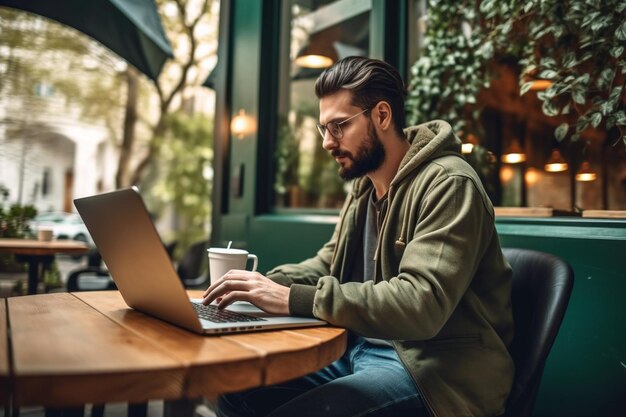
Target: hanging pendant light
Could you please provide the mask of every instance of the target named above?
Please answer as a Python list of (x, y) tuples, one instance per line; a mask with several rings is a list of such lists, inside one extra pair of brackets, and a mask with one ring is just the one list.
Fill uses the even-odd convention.
[(509, 147), (505, 153), (501, 157), (502, 162), (510, 164), (516, 164), (524, 162), (526, 160), (526, 156), (517, 138), (513, 138)]
[(594, 181), (598, 178), (596, 172), (592, 170), (588, 161), (583, 161), (580, 168), (576, 174), (575, 179), (580, 182), (589, 182)]
[(535, 68), (533, 70), (526, 72), (523, 76), (523, 81), (526, 83), (530, 83), (530, 90), (535, 91), (542, 91), (546, 90), (553, 85), (553, 81), (547, 79), (537, 78), (538, 72)]
[(559, 150), (555, 148), (552, 151), (550, 158), (544, 166), (545, 171), (550, 172), (563, 172), (568, 170), (568, 163), (564, 159)]
[(462, 143), (462, 154), (463, 154), (467, 155), (472, 153), (474, 148), (474, 146), (478, 144), (478, 140), (475, 135), (471, 134), (470, 132)]
[(309, 42), (300, 49), (294, 61), (296, 65), (306, 68), (315, 68), (317, 69), (330, 67), (338, 59), (337, 54), (332, 44), (327, 44), (321, 41), (311, 38)]

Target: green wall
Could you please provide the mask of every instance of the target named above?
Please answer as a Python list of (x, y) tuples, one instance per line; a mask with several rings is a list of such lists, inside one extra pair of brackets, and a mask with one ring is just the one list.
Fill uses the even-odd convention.
[(535, 417), (562, 416), (626, 416), (626, 302), (626, 221), (615, 220), (577, 219), (510, 219), (497, 221), (497, 225), (503, 246), (528, 248), (552, 253), (564, 259), (573, 267), (575, 274), (575, 285), (564, 321), (547, 363), (535, 411)]

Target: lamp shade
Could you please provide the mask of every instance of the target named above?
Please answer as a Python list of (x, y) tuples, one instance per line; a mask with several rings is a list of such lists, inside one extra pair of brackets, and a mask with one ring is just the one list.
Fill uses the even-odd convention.
[(592, 170), (588, 161), (583, 161), (580, 168), (576, 174), (575, 179), (580, 182), (587, 182), (594, 181), (598, 178), (596, 172)]
[(530, 84), (530, 90), (537, 91), (542, 91), (547, 89), (552, 86), (553, 82), (547, 79), (539, 78), (537, 76), (538, 71), (534, 68), (533, 70), (526, 72), (523, 77), (523, 81)]
[(325, 44), (320, 41), (311, 41), (300, 49), (294, 61), (298, 66), (306, 68), (326, 68), (332, 65), (338, 58), (336, 52), (331, 44)]
[(558, 149), (553, 149), (550, 158), (547, 162), (544, 167), (545, 171), (550, 172), (562, 172), (568, 170), (568, 163), (564, 159)]
[(501, 158), (502, 162), (510, 164), (515, 164), (524, 162), (526, 160), (526, 156), (524, 152), (519, 143), (518, 139), (514, 138), (511, 142), (510, 146), (502, 156)]
[(465, 139), (462, 144), (462, 153), (465, 154), (470, 154), (473, 152), (474, 146), (478, 144), (478, 140), (474, 134), (470, 133), (468, 133)]

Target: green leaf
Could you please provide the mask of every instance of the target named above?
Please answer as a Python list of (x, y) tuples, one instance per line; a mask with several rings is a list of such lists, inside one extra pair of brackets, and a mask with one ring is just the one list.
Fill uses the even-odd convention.
[(487, 14), (491, 12), (494, 8), (494, 6), (495, 0), (484, 0), (486, 1), (482, 1), (480, 5), (480, 11), (483, 13)]
[(620, 57), (624, 51), (624, 47), (625, 46), (619, 45), (611, 48), (609, 52), (612, 57), (616, 58), (616, 59)]
[(586, 100), (585, 98), (584, 91), (577, 89), (572, 92), (572, 99), (578, 104), (585, 104)]
[(598, 112), (597, 112), (591, 115), (591, 125), (595, 128), (597, 128), (601, 122), (602, 120), (602, 114)]
[(554, 58), (550, 57), (542, 57), (540, 60), (540, 66), (550, 69), (555, 68), (557, 65), (556, 61)]
[(618, 125), (626, 125), (626, 111), (620, 111), (615, 114), (615, 124)]
[(571, 68), (575, 66), (577, 62), (576, 59), (575, 54), (572, 52), (567, 52), (563, 59), (563, 65), (567, 68)]
[(602, 89), (606, 89), (607, 88), (612, 84), (615, 74), (615, 70), (612, 68), (607, 68), (603, 70), (602, 70), (597, 80), (597, 84), (598, 88)]
[(540, 72), (539, 77), (540, 78), (544, 79), (553, 80), (558, 76), (557, 72), (552, 70), (545, 70)]
[(523, 10), (525, 14), (526, 13), (527, 13), (533, 8), (534, 4), (532, 1), (528, 1), (524, 6)]
[(584, 74), (578, 77), (575, 82), (579, 84), (586, 85), (587, 85), (590, 79), (590, 77), (589, 73), (584, 73)]
[(618, 29), (617, 28), (615, 32), (615, 36), (618, 40), (625, 41), (626, 41), (626, 20), (624, 20)]
[(552, 117), (557, 115), (558, 114), (558, 110), (555, 104), (550, 101), (544, 101), (542, 106), (542, 110), (545, 115), (548, 116)]
[(603, 18), (597, 19), (593, 21), (591, 25), (591, 29), (593, 32), (597, 32), (606, 27), (608, 22), (608, 18), (604, 17)]
[(527, 82), (523, 84), (520, 89), (520, 96), (524, 95), (525, 93), (529, 91), (533, 84), (533, 82)]
[(554, 134), (557, 141), (561, 142), (565, 137), (569, 129), (569, 125), (566, 123), (561, 123), (555, 130)]

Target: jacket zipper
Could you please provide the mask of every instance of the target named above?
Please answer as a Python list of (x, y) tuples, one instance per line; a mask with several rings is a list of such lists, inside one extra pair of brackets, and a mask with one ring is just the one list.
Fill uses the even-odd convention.
[[(335, 263), (337, 254), (338, 253), (339, 243), (339, 238), (342, 234), (343, 229), (345, 224), (345, 219), (347, 216), (343, 215), (345, 216), (341, 216), (340, 221), (339, 229), (335, 246), (333, 250), (333, 254), (331, 258), (330, 268), (331, 272)], [(354, 196), (351, 191), (349, 195), (350, 201), (346, 204), (346, 208), (350, 206), (354, 200)]]
[(432, 406), (431, 402), (429, 400), (424, 394), (420, 387), (420, 385), (417, 381), (413, 374), (409, 370), (409, 368), (401, 355), (400, 355), (396, 346), (397, 341), (392, 341), (392, 345), (402, 364), (406, 371), (409, 375), (415, 386), (431, 417), (440, 417), (436, 411)]
[(379, 236), (373, 261), (377, 264), (380, 253), (381, 243), (382, 239), (380, 238), (383, 232), (386, 228), (388, 218), (388, 214), (392, 205), (392, 201), (394, 196), (395, 189), (392, 184), (388, 191), (387, 203), (387, 207), (380, 227)]

